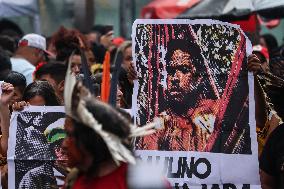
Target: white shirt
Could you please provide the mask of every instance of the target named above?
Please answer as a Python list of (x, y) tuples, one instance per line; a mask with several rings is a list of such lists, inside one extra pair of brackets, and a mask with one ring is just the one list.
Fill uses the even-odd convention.
[(35, 69), (35, 65), (34, 67), (30, 62), (25, 59), (21, 58), (11, 58), (12, 70), (23, 74), (25, 77), (27, 81), (27, 85), (33, 82), (33, 75), (32, 75)]

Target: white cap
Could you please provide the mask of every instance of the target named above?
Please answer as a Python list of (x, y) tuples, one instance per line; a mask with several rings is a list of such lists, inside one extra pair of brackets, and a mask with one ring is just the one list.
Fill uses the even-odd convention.
[(19, 47), (23, 46), (27, 46), (36, 48), (40, 49), (44, 51), (46, 51), (46, 39), (42, 36), (37, 34), (31, 33), (26, 35), (19, 41), (18, 45)]

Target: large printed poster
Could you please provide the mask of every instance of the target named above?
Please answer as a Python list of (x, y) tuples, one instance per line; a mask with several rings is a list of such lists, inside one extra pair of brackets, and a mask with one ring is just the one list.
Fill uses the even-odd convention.
[(58, 188), (64, 184), (64, 181), (60, 179), (66, 175), (66, 170), (62, 167), (66, 166), (63, 162), (66, 162), (66, 156), (61, 148), (61, 144), (66, 135), (63, 127), (65, 118), (64, 107), (50, 107), (30, 106), (20, 112), (13, 112), (11, 120), (8, 154), (8, 182), (9, 188), (24, 188), (28, 189), (33, 188)]
[(210, 20), (136, 20), (133, 26), (133, 31), (132, 35), (134, 60), (138, 74), (138, 79), (135, 84), (133, 99), (134, 103), (135, 122), (139, 125), (143, 125), (157, 117), (163, 122), (163, 126), (153, 135), (135, 139), (135, 148), (137, 156), (144, 161), (152, 162), (163, 167), (164, 172), (173, 186), (185, 188), (224, 188), (228, 187), (243, 188), (259, 188), (257, 149), (254, 114), (253, 83), (253, 76), (247, 71), (247, 57), (251, 52), (252, 48), (250, 42), (238, 26)]

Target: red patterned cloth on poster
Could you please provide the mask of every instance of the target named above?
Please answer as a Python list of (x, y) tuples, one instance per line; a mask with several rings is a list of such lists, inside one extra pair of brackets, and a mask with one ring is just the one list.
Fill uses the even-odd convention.
[(139, 150), (160, 150), (183, 151), (205, 151), (206, 147), (208, 144), (208, 140), (212, 133), (214, 129), (215, 122), (217, 113), (218, 113), (219, 101), (215, 100), (206, 99), (200, 101), (198, 107), (188, 111), (186, 116), (176, 115), (170, 110), (164, 111), (164, 122), (166, 127), (153, 134), (148, 136), (145, 136), (144, 139), (140, 140), (137, 146)]

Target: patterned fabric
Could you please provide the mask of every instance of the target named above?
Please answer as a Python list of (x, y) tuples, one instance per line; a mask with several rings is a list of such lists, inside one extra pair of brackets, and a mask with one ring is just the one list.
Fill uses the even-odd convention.
[(267, 86), (284, 87), (284, 80), (270, 73), (265, 73), (256, 76), (256, 80), (257, 84), (260, 88), (262, 97), (264, 100), (266, 104), (265, 105), (266, 120), (264, 124), (264, 127), (260, 128), (258, 123), (257, 125), (256, 132), (257, 132), (258, 148), (259, 155), (260, 155), (262, 151), (266, 141), (269, 135), (276, 127), (282, 123), (282, 121), (281, 117), (279, 117), (277, 112), (275, 111), (274, 104), (273, 104), (271, 99), (267, 93)]
[[(198, 108), (193, 111), (188, 111), (188, 116), (184, 117), (175, 115), (169, 110), (164, 114), (164, 119), (165, 127), (161, 130), (150, 136), (143, 137), (146, 139), (141, 139), (137, 145), (139, 149), (156, 150), (188, 151), (204, 151), (207, 144), (209, 138), (213, 131), (216, 117), (215, 116), (217, 112), (218, 108), (218, 102), (214, 105), (213, 101), (209, 102), (207, 100), (207, 105), (204, 105)], [(214, 106), (208, 106), (212, 104)]]

